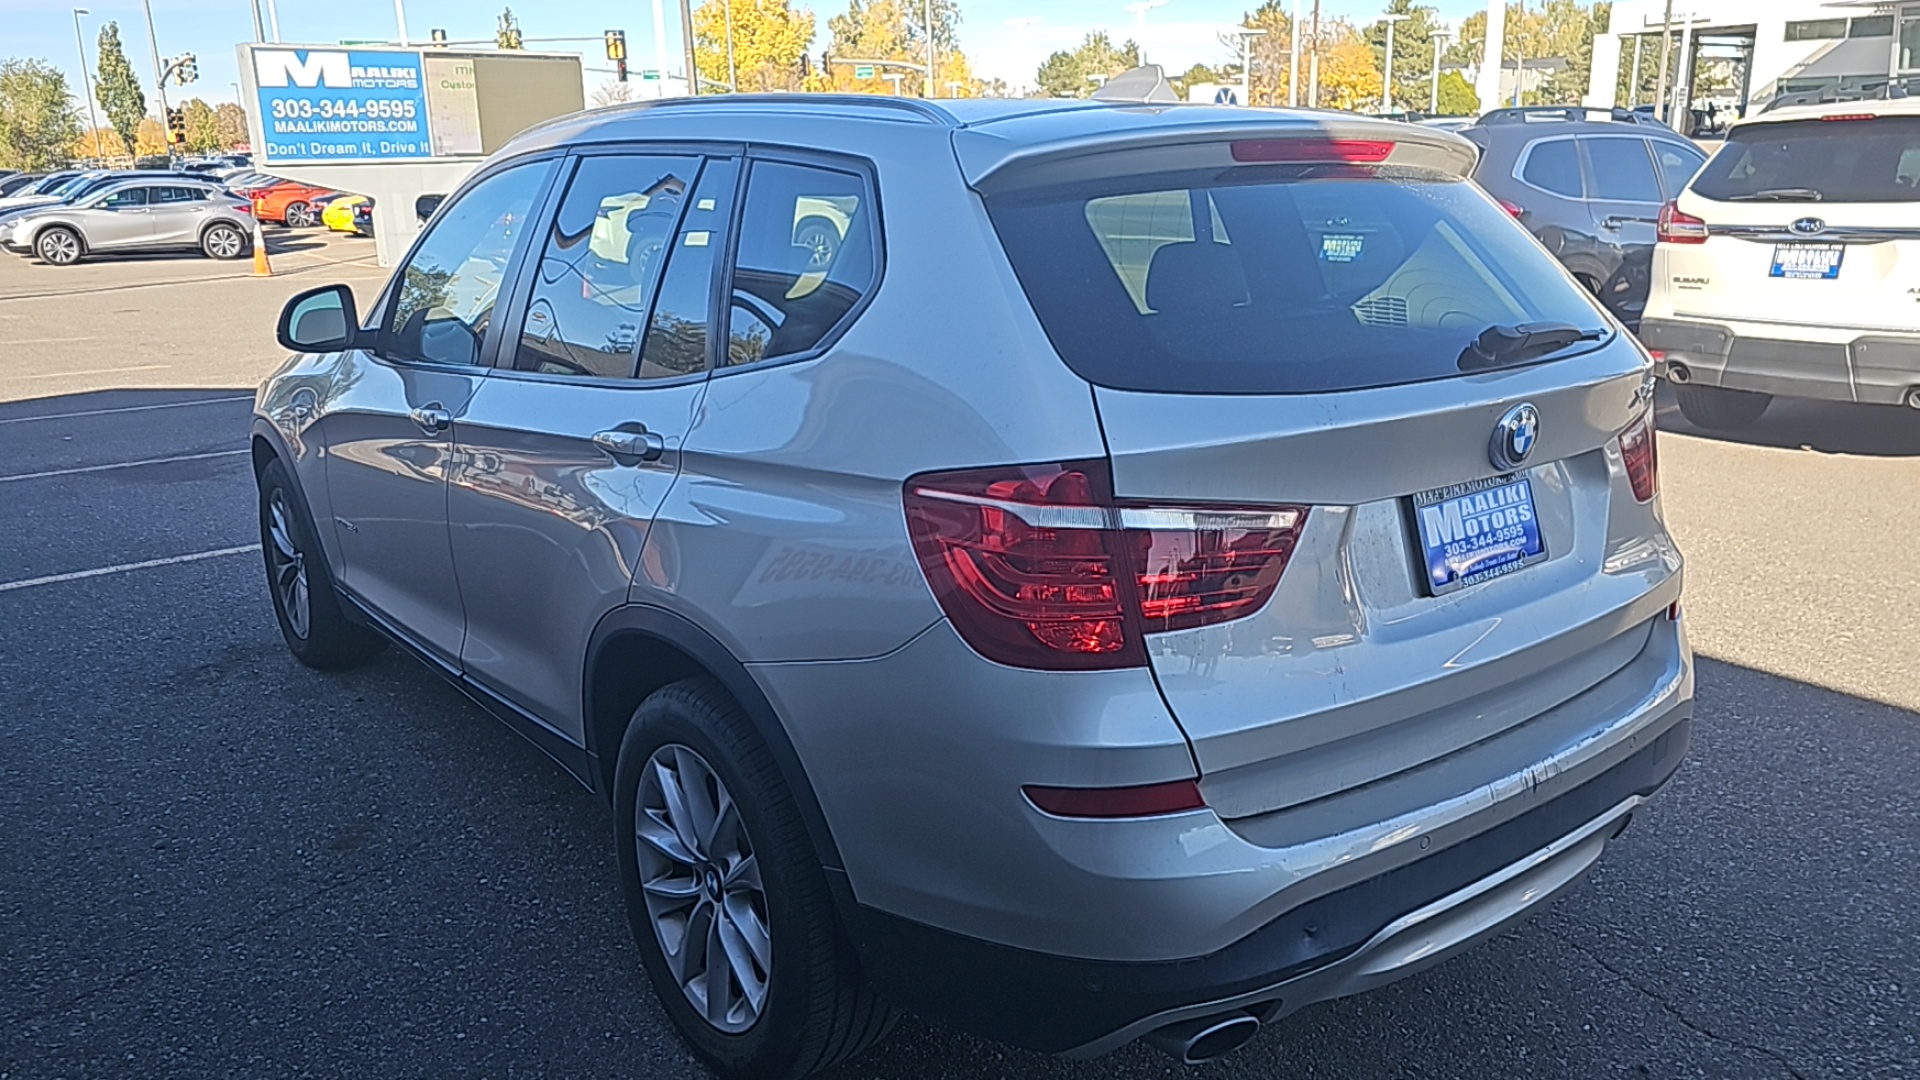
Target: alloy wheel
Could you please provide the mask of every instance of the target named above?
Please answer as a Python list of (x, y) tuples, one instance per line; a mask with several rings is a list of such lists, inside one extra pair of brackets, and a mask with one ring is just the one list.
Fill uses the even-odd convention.
[(40, 238), (39, 251), (41, 258), (48, 263), (63, 265), (76, 261), (79, 256), (79, 246), (77, 238), (71, 233), (62, 229), (51, 230)]
[(753, 1026), (766, 1007), (771, 975), (772, 950), (765, 887), (737, 805), (717, 773), (698, 752), (682, 744), (666, 744), (650, 755), (640, 778), (634, 825), (640, 883), (651, 923), (669, 971), (695, 1009), (713, 1028), (734, 1035)]
[(288, 207), (285, 214), (286, 224), (294, 227), (303, 228), (312, 224), (310, 211), (307, 205), (303, 203), (295, 203)]
[(310, 624), (310, 602), (309, 585), (304, 560), (293, 531), (292, 518), (283, 490), (275, 487), (269, 498), (269, 557), (271, 586), (294, 634), (303, 640), (308, 637)]
[(242, 245), (242, 238), (236, 230), (229, 228), (215, 228), (207, 234), (206, 245), (209, 252), (215, 257), (221, 259), (231, 259), (239, 256)]

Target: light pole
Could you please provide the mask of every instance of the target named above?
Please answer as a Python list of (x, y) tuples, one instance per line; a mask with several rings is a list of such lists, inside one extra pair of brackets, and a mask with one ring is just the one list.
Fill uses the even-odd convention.
[(277, 0), (266, 0), (272, 42), (277, 44), (281, 43), (281, 33), (277, 15)]
[(725, 0), (724, 6), (726, 19), (727, 51), (730, 93), (738, 93), (738, 84), (734, 45), (734, 32), (732, 12), (732, 0)]
[(400, 45), (405, 46), (409, 44), (409, 38), (404, 9), (404, 0), (394, 0), (394, 4)]
[(936, 53), (935, 30), (933, 18), (934, 6), (933, 0), (926, 0), (924, 11), (925, 15), (927, 39), (926, 64), (926, 75), (923, 81), (923, 97), (930, 98), (935, 96), (933, 92), (936, 75)]
[(666, 97), (666, 82), (668, 74), (668, 55), (667, 51), (664, 9), (664, 0), (652, 0), (651, 8), (658, 90), (658, 96)]
[(1320, 19), (1321, 11), (1321, 0), (1313, 0), (1312, 19), (1309, 41), (1310, 48), (1308, 102), (1309, 108), (1318, 108), (1319, 102)]
[(1440, 72), (1440, 60), (1444, 43), (1453, 36), (1449, 31), (1437, 31), (1432, 35), (1434, 48), (1431, 76), (1431, 85), (1429, 115), (1436, 115), (1438, 111), (1438, 87)]
[(958, 81), (947, 81), (945, 84), (949, 92), (949, 98), (956, 98), (959, 96), (958, 91), (966, 84)]
[(894, 96), (902, 96), (900, 88), (903, 80), (905, 76), (900, 73), (883, 73), (882, 78), (892, 83)]
[(1251, 89), (1252, 41), (1256, 37), (1265, 35), (1269, 32), (1265, 28), (1246, 27), (1237, 27), (1235, 33), (1241, 40), (1243, 59), (1241, 105), (1246, 106), (1253, 106)]
[(169, 161), (172, 157), (172, 142), (168, 124), (169, 111), (164, 87), (166, 71), (161, 62), (155, 33), (150, 0), (143, 0), (143, 7), (147, 21), (152, 59), (155, 71), (155, 85), (160, 107), (160, 125), (164, 145)]
[(91, 76), (87, 66), (86, 52), (80, 24), (81, 17), (89, 15), (90, 10), (76, 7), (73, 12), (77, 43), (83, 74), (83, 91), (87, 104), (90, 128), (95, 159), (102, 157), (99, 139), (99, 130)]
[(1382, 113), (1392, 113), (1392, 83), (1394, 28), (1396, 23), (1408, 19), (1409, 15), (1388, 13), (1380, 17), (1386, 23), (1387, 33), (1385, 48), (1385, 60), (1383, 82)]
[[(1151, 10), (1166, 5), (1170, 0), (1137, 0), (1124, 6), (1125, 11), (1136, 14), (1137, 20), (1137, 36), (1143, 44), (1145, 37), (1146, 15)], [(1142, 65), (1147, 64), (1147, 59), (1144, 44), (1140, 46), (1139, 59)]]
[(1289, 27), (1288, 105), (1290, 107), (1297, 107), (1299, 103), (1298, 84), (1298, 72), (1300, 52), (1300, 0), (1293, 0), (1292, 11)]

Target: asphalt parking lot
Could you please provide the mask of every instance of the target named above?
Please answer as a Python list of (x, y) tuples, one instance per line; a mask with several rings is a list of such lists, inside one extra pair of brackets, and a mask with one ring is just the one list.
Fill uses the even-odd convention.
[[(0, 256), (0, 886), (0, 1077), (701, 1076), (651, 996), (622, 916), (607, 817), (594, 798), (423, 668), (392, 649), (367, 669), (327, 676), (297, 666), (279, 640), (263, 581), (244, 438), (252, 386), (277, 362), (271, 322), (287, 295), (332, 280), (378, 289), (369, 240), (278, 233), (274, 279), (193, 257), (158, 257), (56, 269)], [(1537, 919), (1450, 963), (1379, 992), (1298, 1013), (1202, 1074), (1216, 1078), (1553, 1077), (1886, 1078), (1920, 1076), (1920, 562), (1920, 414), (1786, 403), (1739, 437), (1705, 437), (1667, 410), (1660, 450), (1667, 514), (1690, 559), (1686, 613), (1701, 660), (1694, 754), (1670, 790), (1617, 842), (1590, 882)], [(1028, 1055), (910, 1019), (835, 1080), (1129, 1080), (1188, 1072), (1144, 1046), (1089, 1063)]]

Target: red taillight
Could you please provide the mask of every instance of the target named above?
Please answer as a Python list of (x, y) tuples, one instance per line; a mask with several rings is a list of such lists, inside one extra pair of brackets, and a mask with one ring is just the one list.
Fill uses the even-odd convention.
[(1674, 201), (1662, 205), (1657, 217), (1657, 242), (1676, 244), (1704, 244), (1708, 238), (1707, 223), (1703, 220), (1680, 211)]
[(1384, 162), (1393, 151), (1395, 143), (1391, 141), (1292, 137), (1258, 140), (1239, 140), (1230, 144), (1234, 161), (1247, 163), (1332, 164), (1378, 164)]
[(1875, 114), (1838, 114), (1819, 117), (1822, 121), (1831, 122), (1862, 121), (1875, 119)]
[(1168, 783), (1114, 788), (1060, 788), (1029, 785), (1021, 789), (1034, 806), (1049, 814), (1062, 817), (1093, 818), (1128, 818), (1171, 814), (1203, 809), (1206, 805), (1195, 780), (1185, 780)]
[(1524, 208), (1510, 201), (1503, 199), (1496, 199), (1496, 201), (1503, 210), (1516, 219), (1520, 219), (1526, 213)]
[(1272, 596), (1307, 515), (1304, 507), (1123, 506), (1114, 499), (1105, 461), (933, 474), (912, 479), (905, 487), (906, 514), (919, 562), (943, 610), (966, 641), (986, 658), (1008, 665), (1044, 669), (1105, 669), (1143, 665), (1143, 634), (1207, 625), (1251, 615)]
[(1658, 491), (1658, 462), (1654, 412), (1650, 407), (1620, 435), (1619, 440), (1623, 460), (1635, 498), (1644, 503), (1654, 498)]

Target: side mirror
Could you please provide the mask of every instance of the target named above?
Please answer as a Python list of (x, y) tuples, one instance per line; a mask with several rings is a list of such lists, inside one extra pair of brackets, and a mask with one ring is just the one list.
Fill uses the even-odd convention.
[(289, 301), (281, 313), (276, 329), (276, 337), (281, 346), (297, 352), (318, 353), (343, 351), (355, 347), (360, 334), (355, 301), (349, 288), (344, 285), (329, 285), (298, 294)]
[(446, 197), (444, 194), (426, 194), (417, 197), (414, 205), (418, 221), (424, 225), (439, 207)]

